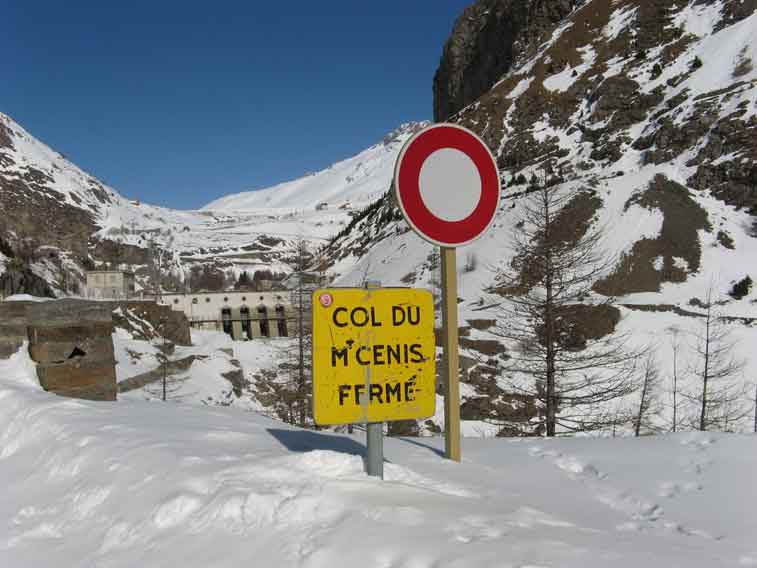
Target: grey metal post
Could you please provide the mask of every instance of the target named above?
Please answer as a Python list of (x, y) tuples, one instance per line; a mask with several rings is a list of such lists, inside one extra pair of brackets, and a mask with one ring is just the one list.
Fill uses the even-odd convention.
[(383, 480), (383, 463), (384, 459), (383, 448), (383, 423), (368, 423), (366, 430), (367, 451), (366, 472), (369, 476), (377, 477)]
[[(383, 479), (383, 463), (384, 459), (383, 446), (383, 422), (366, 424), (366, 443), (367, 447), (366, 468), (366, 473), (370, 476), (374, 476)], [(370, 280), (365, 282), (364, 287), (368, 289), (374, 289), (382, 287), (380, 281)]]

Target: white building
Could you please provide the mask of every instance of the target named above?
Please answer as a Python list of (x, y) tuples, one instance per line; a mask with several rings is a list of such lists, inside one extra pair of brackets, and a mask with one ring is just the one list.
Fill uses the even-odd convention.
[(294, 335), (295, 320), (289, 297), (289, 291), (222, 291), (220, 292), (176, 293), (164, 293), (161, 298), (162, 303), (169, 305), (176, 311), (183, 311), (192, 326), (197, 328), (224, 331), (236, 339), (251, 339), (263, 337), (286, 337)]
[(88, 298), (99, 299), (127, 299), (136, 296), (134, 273), (126, 271), (116, 270), (96, 270), (86, 272), (86, 294)]

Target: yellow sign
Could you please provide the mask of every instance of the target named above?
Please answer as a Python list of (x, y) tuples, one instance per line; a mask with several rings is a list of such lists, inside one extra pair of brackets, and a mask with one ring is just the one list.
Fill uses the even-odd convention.
[(342, 424), (389, 421), (429, 417), (435, 414), (435, 349), (433, 296), (428, 290), (398, 288), (370, 289), (333, 288), (316, 290), (313, 295), (313, 400), (314, 416), (316, 424)]

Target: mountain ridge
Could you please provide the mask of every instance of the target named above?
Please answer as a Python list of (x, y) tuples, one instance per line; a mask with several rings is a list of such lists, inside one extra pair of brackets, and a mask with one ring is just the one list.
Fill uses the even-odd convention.
[(373, 145), (353, 156), (336, 162), (327, 168), (300, 178), (283, 182), (269, 187), (223, 196), (204, 206), (201, 210), (239, 210), (269, 208), (311, 208), (323, 203), (332, 206), (338, 206), (347, 203), (365, 205), (379, 198), (387, 189), (386, 181), (391, 174), (387, 172), (393, 168), (394, 159), (405, 141), (415, 132), (426, 126), (428, 122), (409, 122), (402, 125), (385, 136), (381, 142)]
[[(228, 195), (221, 199), (226, 206), (183, 211), (142, 203), (124, 197), (33, 136), (7, 115), (0, 114), (0, 209), (4, 214), (0, 220), (0, 274), (7, 273), (5, 284), (0, 281), (0, 292), (51, 295), (75, 294), (82, 290), (85, 269), (115, 264), (135, 271), (142, 287), (151, 287), (157, 261), (167, 271), (164, 285), (181, 288), (193, 269), (206, 267), (233, 280), (244, 270), (251, 276), (257, 269), (283, 275), (291, 271), (290, 263), (297, 240), (304, 239), (313, 251), (346, 226), (354, 214), (385, 192), (390, 183), (394, 161), (404, 141), (425, 123), (406, 123), (385, 136), (382, 141), (317, 173), (257, 192)], [(274, 196), (277, 202), (265, 204)]]

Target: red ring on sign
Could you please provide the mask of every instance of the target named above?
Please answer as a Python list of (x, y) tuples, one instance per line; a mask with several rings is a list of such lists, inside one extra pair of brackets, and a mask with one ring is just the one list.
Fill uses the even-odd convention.
[[(500, 185), (498, 170), (491, 153), (484, 143), (472, 131), (456, 125), (442, 124), (430, 126), (417, 134), (407, 142), (398, 159), (395, 171), (395, 190), (400, 207), (406, 220), (422, 237), (431, 242), (443, 246), (455, 247), (469, 243), (485, 232), (494, 220), (499, 201)], [(475, 209), (465, 218), (458, 221), (448, 221), (435, 216), (426, 206), (421, 196), (419, 183), (421, 169), (428, 156), (443, 148), (452, 148), (464, 153), (472, 160), (478, 171), (481, 182), (481, 197)]]

